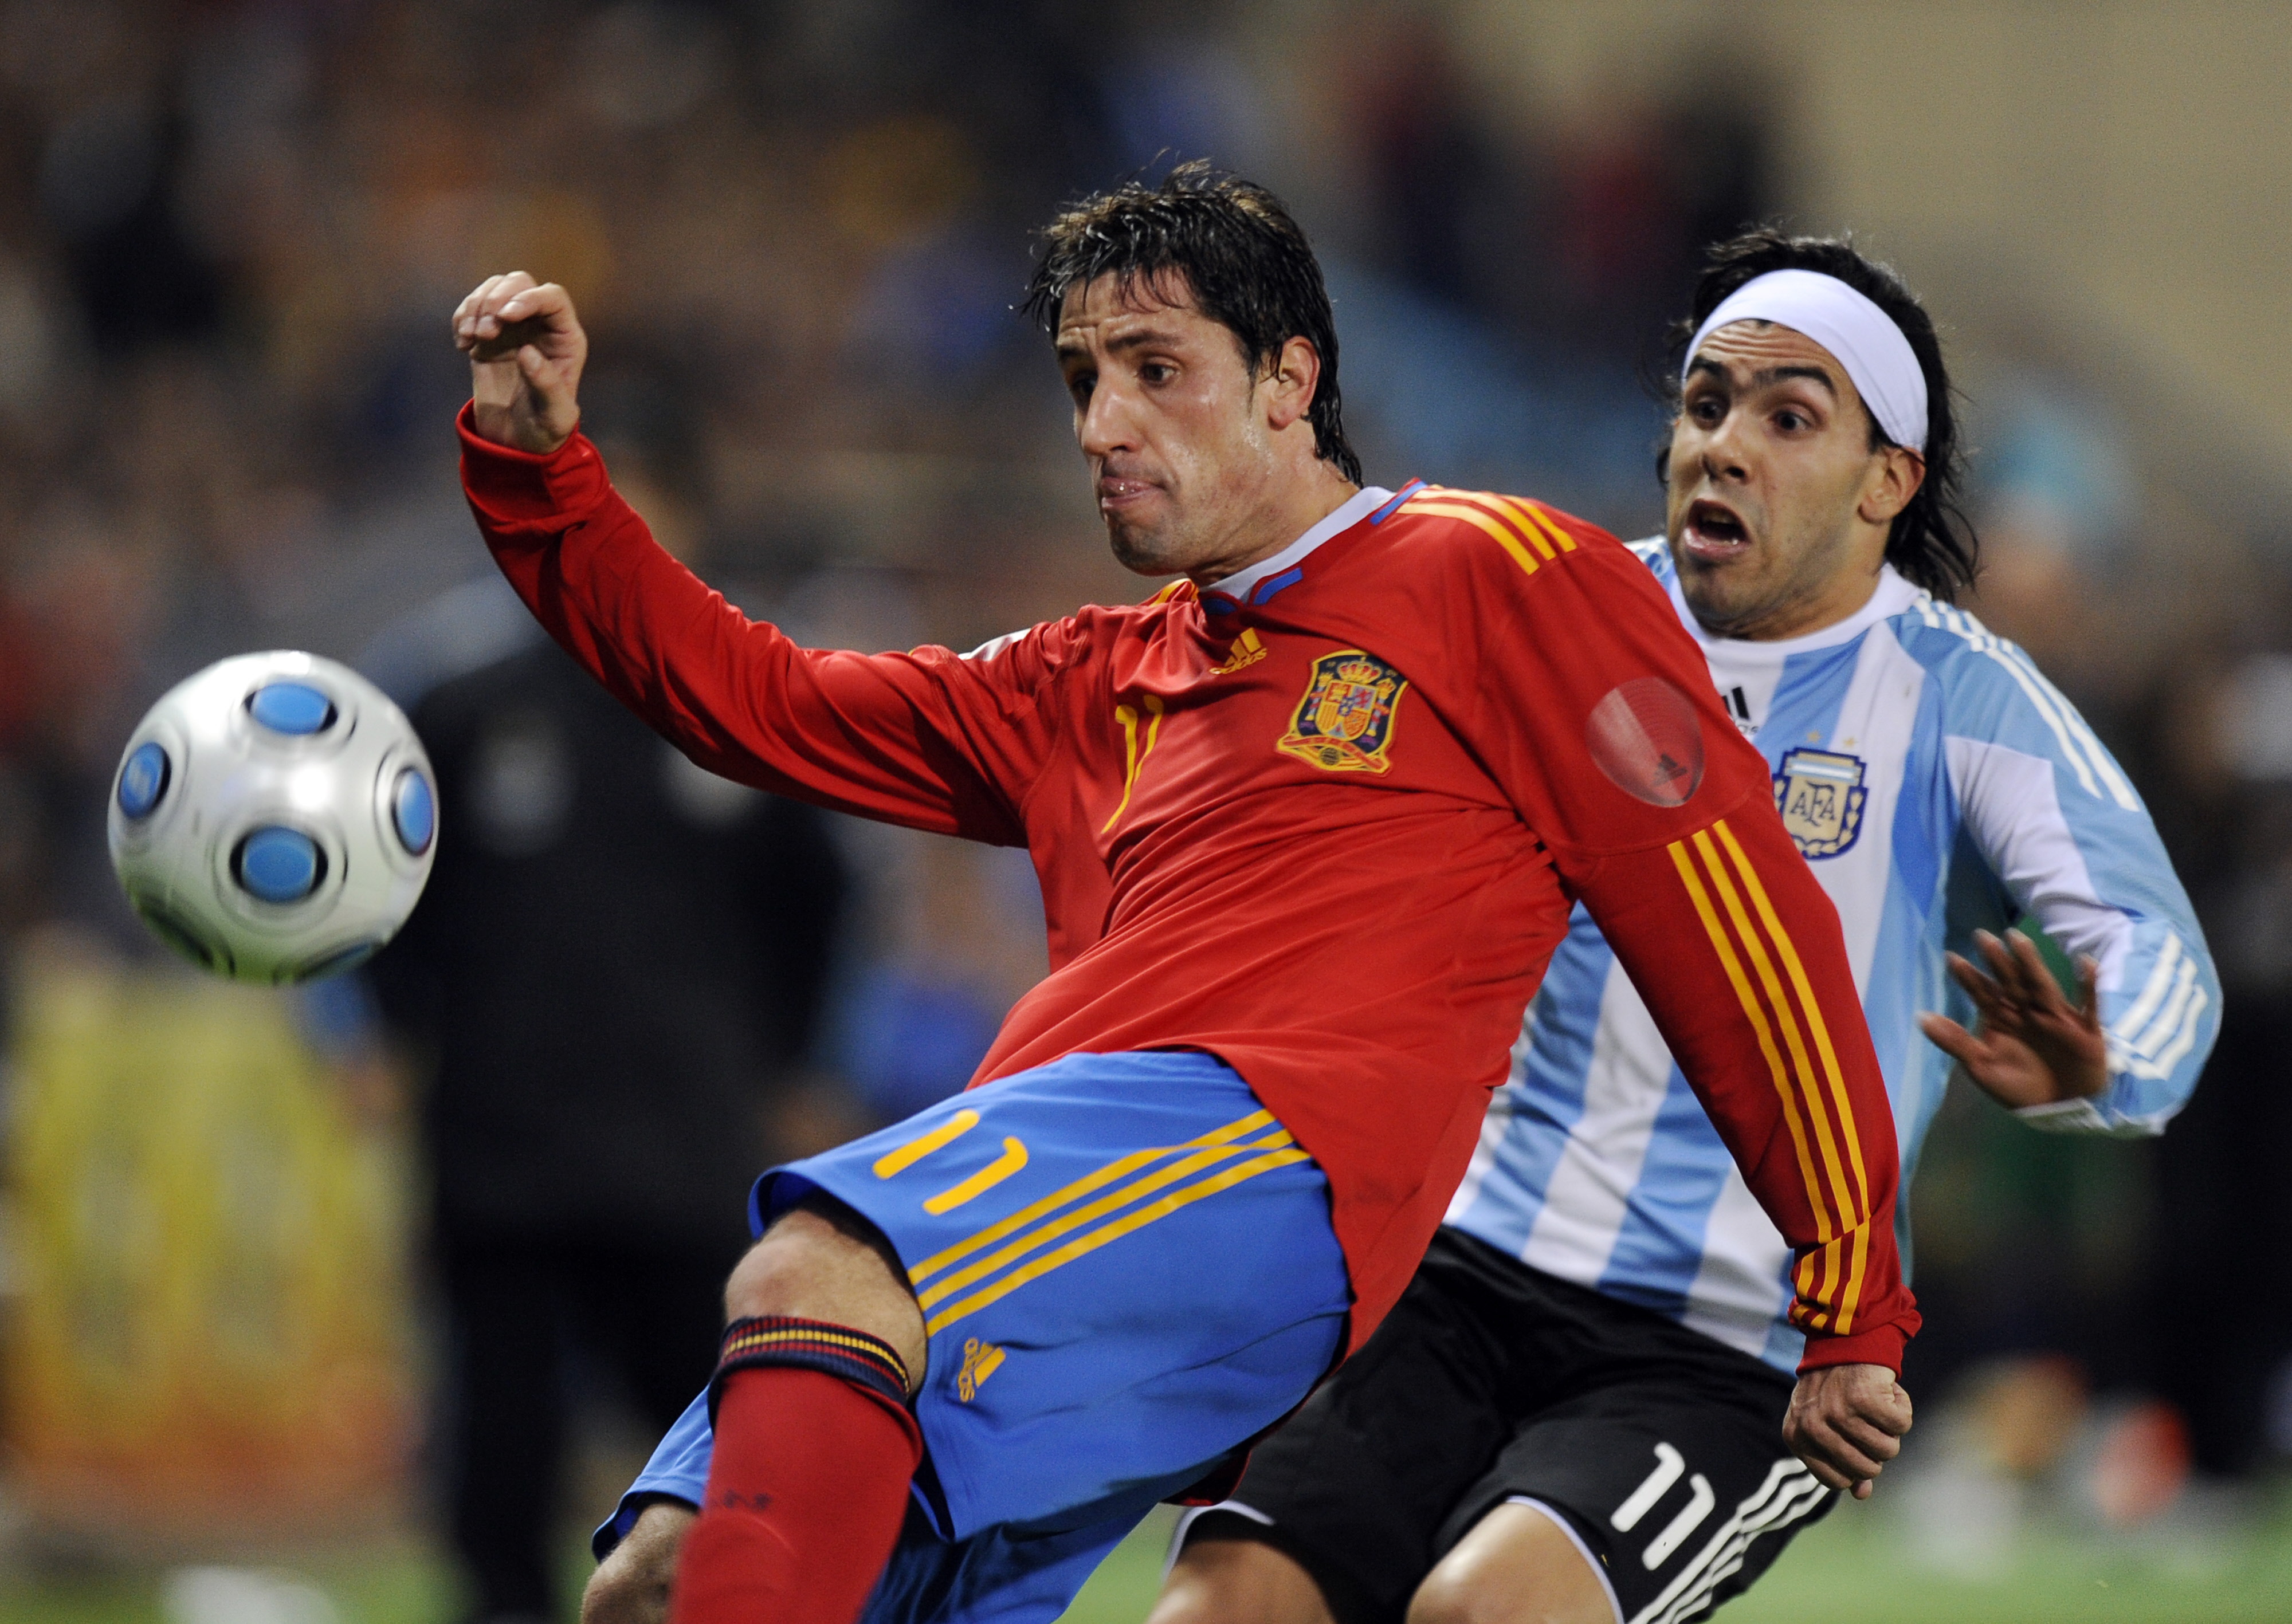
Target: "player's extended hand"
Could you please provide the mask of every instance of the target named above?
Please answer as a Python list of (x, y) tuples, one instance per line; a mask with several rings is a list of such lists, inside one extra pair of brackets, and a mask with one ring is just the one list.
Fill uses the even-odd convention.
[(456, 345), (472, 358), (474, 428), (485, 439), (540, 455), (553, 452), (570, 437), (578, 422), (577, 387), (588, 345), (569, 294), (558, 284), (537, 284), (531, 276), (520, 271), (488, 277), (460, 303), (452, 319)]
[(1954, 953), (1945, 957), (1950, 976), (1973, 997), (1980, 1017), (1975, 1033), (1937, 1013), (1922, 1016), (1920, 1028), (1931, 1041), (1958, 1062), (1973, 1082), (2011, 1109), (2098, 1095), (2108, 1086), (2107, 1041), (2099, 1017), (2096, 961), (2082, 954), (2077, 963), (2081, 1001), (2072, 1005), (2028, 936), (2010, 929), (2003, 940), (1983, 930), (1974, 933), (1974, 945), (1989, 968), (1989, 975)]
[(1860, 1499), (1868, 1499), (1884, 1463), (1893, 1459), (1912, 1423), (1912, 1403), (1890, 1370), (1879, 1364), (1854, 1363), (1816, 1368), (1799, 1377), (1784, 1424), (1785, 1442), (1823, 1484)]

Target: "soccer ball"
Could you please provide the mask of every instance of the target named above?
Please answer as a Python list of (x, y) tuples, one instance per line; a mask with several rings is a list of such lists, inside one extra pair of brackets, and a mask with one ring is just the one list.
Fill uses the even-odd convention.
[(305, 981), (351, 968), (385, 944), (403, 924), (422, 892), (434, 856), (438, 815), (433, 771), (404, 714), (376, 687), (343, 665), (303, 653), (269, 652), (226, 658), (178, 684), (153, 706), (130, 736), (116, 776), (108, 811), (109, 855), (131, 905), (161, 940), (207, 970), (245, 981), (275, 984)]

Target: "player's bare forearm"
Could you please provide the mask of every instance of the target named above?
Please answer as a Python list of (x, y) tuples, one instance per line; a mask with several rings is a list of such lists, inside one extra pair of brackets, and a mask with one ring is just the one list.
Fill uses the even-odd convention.
[(1858, 1499), (1868, 1499), (1885, 1463), (1895, 1458), (1914, 1419), (1911, 1401), (1889, 1368), (1875, 1364), (1840, 1364), (1817, 1368), (1800, 1376), (1784, 1424), (1785, 1442), (1824, 1485)]
[(1976, 931), (1973, 944), (1984, 962), (1981, 968), (1954, 953), (1946, 956), (1949, 973), (1973, 1001), (1979, 1017), (1974, 1032), (1938, 1013), (1921, 1017), (1925, 1035), (1957, 1062), (1971, 1081), (2011, 1109), (2096, 1096), (2108, 1087), (2107, 1041), (2100, 1019), (2097, 963), (2087, 956), (2078, 961), (2080, 998), (2075, 1004), (2067, 998), (2030, 938), (2017, 929), (2001, 937)]
[(524, 271), (487, 277), (459, 304), (453, 318), (455, 342), (472, 360), (474, 429), (490, 441), (538, 455), (553, 453), (570, 437), (578, 422), (577, 385), (586, 356), (586, 339), (569, 293), (557, 284), (538, 284)]

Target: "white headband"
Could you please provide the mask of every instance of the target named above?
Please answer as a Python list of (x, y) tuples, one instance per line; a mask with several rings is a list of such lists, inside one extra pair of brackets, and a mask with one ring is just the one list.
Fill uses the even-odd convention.
[(1839, 361), (1860, 394), (1873, 418), (1893, 443), (1924, 451), (1929, 423), (1926, 382), (1916, 355), (1900, 327), (1869, 298), (1835, 277), (1802, 269), (1783, 269), (1754, 277), (1720, 303), (1697, 331), (1687, 350), (1689, 366), (1706, 339), (1720, 326), (1747, 319), (1764, 320), (1788, 327), (1820, 343)]

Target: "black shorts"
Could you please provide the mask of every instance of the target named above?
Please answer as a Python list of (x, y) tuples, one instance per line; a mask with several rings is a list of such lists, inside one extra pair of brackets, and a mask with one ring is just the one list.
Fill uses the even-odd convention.
[(1188, 1526), (1184, 1538), (1248, 1538), (1277, 1546), (1308, 1568), (1341, 1624), (1398, 1624), (1424, 1577), (1493, 1507), (1518, 1499), (1551, 1513), (1598, 1566), (1624, 1620), (1659, 1624), (1696, 1616), (1747, 1588), (1796, 1532), (1826, 1513), (1833, 1498), (1784, 1447), (1780, 1431), (1794, 1383), (1769, 1365), (1653, 1313), (1529, 1268), (1471, 1236), (1443, 1227), (1406, 1295), (1367, 1345), (1255, 1454), (1232, 1498)]

